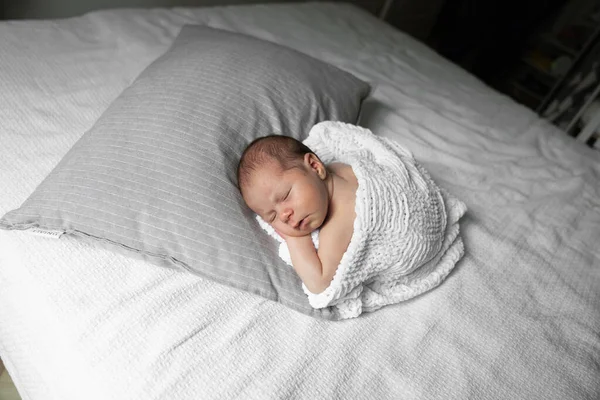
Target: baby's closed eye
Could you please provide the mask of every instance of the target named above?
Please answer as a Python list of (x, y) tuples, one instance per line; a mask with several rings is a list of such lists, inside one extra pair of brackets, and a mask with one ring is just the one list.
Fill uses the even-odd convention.
[(290, 195), (291, 191), (291, 188), (290, 188), (285, 195), (280, 201), (281, 202), (282, 202), (288, 199)]

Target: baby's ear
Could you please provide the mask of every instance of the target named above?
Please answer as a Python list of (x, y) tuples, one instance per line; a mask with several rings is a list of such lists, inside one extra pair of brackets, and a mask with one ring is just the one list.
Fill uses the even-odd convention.
[(324, 164), (320, 160), (314, 153), (306, 153), (304, 156), (304, 160), (311, 170), (314, 171), (323, 181), (327, 175), (327, 171)]

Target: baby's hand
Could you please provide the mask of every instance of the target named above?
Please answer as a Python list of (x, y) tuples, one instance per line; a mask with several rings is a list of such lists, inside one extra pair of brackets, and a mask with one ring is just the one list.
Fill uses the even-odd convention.
[(291, 239), (294, 239), (299, 237), (303, 237), (308, 236), (306, 237), (311, 237), (311, 233), (300, 236), (293, 236), (284, 234), (276, 229), (274, 228), (273, 228), (278, 235), (285, 241), (287, 242)]

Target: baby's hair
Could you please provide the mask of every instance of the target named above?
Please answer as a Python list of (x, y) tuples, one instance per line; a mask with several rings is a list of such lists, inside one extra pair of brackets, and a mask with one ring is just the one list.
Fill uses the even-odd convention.
[(257, 138), (249, 144), (242, 154), (238, 165), (237, 172), (238, 188), (241, 190), (248, 181), (252, 173), (269, 161), (276, 160), (284, 171), (297, 167), (302, 163), (304, 155), (308, 153), (313, 153), (308, 147), (301, 142), (291, 137), (278, 135), (271, 135)]

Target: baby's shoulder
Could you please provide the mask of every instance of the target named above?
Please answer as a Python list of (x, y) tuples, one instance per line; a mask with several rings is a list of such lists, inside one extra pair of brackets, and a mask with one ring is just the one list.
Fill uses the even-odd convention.
[(336, 232), (339, 228), (346, 229), (352, 226), (355, 216), (355, 201), (358, 184), (356, 177), (350, 165), (339, 163), (333, 163), (327, 166), (333, 177), (333, 194), (330, 199), (329, 208), (329, 216), (321, 228), (328, 228), (328, 226), (333, 226), (333, 229), (324, 229), (324, 231), (331, 231)]
[(328, 164), (327, 167), (333, 174), (337, 175), (346, 181), (351, 184), (357, 184), (357, 179), (351, 166), (340, 162), (333, 162), (335, 163)]

